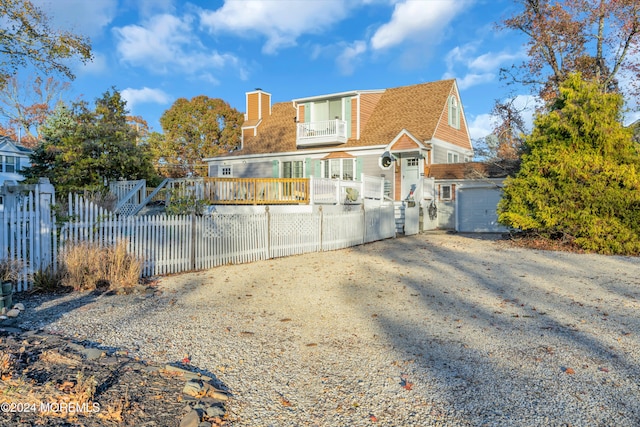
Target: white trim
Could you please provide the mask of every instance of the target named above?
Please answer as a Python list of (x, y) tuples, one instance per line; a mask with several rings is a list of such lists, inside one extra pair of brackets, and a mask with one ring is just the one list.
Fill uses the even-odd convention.
[[(447, 151), (447, 164), (451, 164), (462, 163), (461, 161), (460, 163), (460, 153), (455, 151)], [(451, 161), (449, 160), (449, 156), (451, 156), (453, 158), (450, 160), (454, 160), (453, 157), (455, 156), (457, 157), (457, 161)]]
[[(429, 149), (419, 139), (413, 136), (410, 132), (403, 128), (390, 143), (386, 145), (387, 150), (391, 150), (393, 145), (404, 135), (406, 135), (418, 145), (417, 149)], [(415, 151), (415, 149), (405, 149), (406, 150), (394, 150), (394, 152)]]
[(292, 102), (296, 103), (314, 102), (313, 101), (339, 97), (354, 96), (358, 95), (362, 93), (384, 93), (387, 89), (377, 89), (375, 90), (360, 90), (340, 92), (301, 98), (293, 99)]
[(385, 144), (373, 146), (340, 148), (340, 147), (330, 149), (297, 151), (293, 152), (283, 152), (267, 153), (238, 156), (224, 156), (220, 157), (204, 158), (202, 162), (224, 162), (233, 161), (235, 164), (237, 160), (264, 159), (276, 160), (282, 157), (299, 156), (309, 157), (309, 155), (320, 154), (327, 154), (333, 152), (349, 152), (372, 151), (372, 154), (378, 154), (384, 152), (386, 148)]
[(434, 147), (438, 147), (444, 149), (448, 151), (456, 151), (463, 154), (468, 156), (473, 157), (473, 150), (466, 149), (457, 145), (438, 139), (433, 138), (431, 142)]
[[(222, 177), (224, 178), (229, 177), (233, 177), (233, 164), (225, 164), (223, 165), (219, 165), (218, 168), (218, 177)], [(230, 173), (228, 174), (223, 174), (223, 172), (225, 168), (228, 168)]]

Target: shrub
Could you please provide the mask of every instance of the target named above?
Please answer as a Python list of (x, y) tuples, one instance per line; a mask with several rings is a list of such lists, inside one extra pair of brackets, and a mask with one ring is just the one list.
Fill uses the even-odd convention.
[(116, 246), (103, 247), (93, 244), (84, 242), (67, 247), (63, 250), (60, 260), (60, 264), (63, 271), (62, 285), (70, 287), (76, 290), (90, 290), (100, 287), (108, 287), (114, 289), (124, 289), (133, 287), (138, 283), (142, 269), (142, 262), (134, 256), (128, 253), (126, 249), (126, 242), (119, 242)]
[(181, 195), (171, 194), (169, 204), (165, 210), (168, 215), (184, 215), (191, 214), (202, 215), (203, 211), (206, 206), (206, 201), (199, 199), (197, 199), (195, 195)]
[(579, 75), (573, 75), (561, 85), (560, 95), (549, 112), (537, 117), (532, 134), (525, 139), (526, 151), (518, 175), (505, 181), (503, 196), (498, 208), (500, 223), (525, 232), (533, 232), (550, 239), (560, 237), (570, 240), (581, 249), (606, 254), (640, 255), (640, 157), (637, 144), (632, 141), (631, 131), (623, 127), (619, 119), (623, 99), (619, 95), (602, 93), (596, 84), (583, 81)]
[(35, 272), (32, 276), (31, 280), (33, 284), (33, 292), (53, 292), (58, 291), (64, 288), (62, 283), (65, 276), (64, 268), (61, 265), (56, 271), (50, 266)]

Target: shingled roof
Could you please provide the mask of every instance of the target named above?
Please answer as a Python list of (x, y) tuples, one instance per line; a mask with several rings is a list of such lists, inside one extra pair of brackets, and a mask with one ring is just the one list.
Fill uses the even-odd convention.
[(494, 178), (504, 178), (508, 176), (514, 176), (519, 168), (519, 160), (499, 160), (491, 162), (469, 162), (463, 163), (435, 164), (431, 165), (429, 169), (428, 177), (439, 179), (471, 179)]
[(438, 123), (447, 105), (447, 98), (453, 89), (454, 79), (389, 89), (385, 91), (362, 132), (360, 141), (356, 144), (363, 146), (370, 145), (387, 144), (404, 129), (408, 131), (415, 137), (422, 141), (431, 139), (436, 129)]
[[(351, 147), (373, 146), (389, 144), (404, 128), (421, 141), (430, 140), (433, 136), (439, 121), (446, 108), (446, 101), (453, 88), (454, 79), (440, 81), (388, 89), (384, 91), (374, 108), (372, 114), (361, 129), (361, 139), (350, 138), (345, 144), (340, 145), (340, 149), (347, 150)], [(302, 148), (296, 147), (296, 111), (291, 102), (275, 103), (270, 115), (263, 117), (257, 129), (257, 135), (246, 139), (241, 149), (224, 155), (231, 156), (303, 151), (319, 147)]]

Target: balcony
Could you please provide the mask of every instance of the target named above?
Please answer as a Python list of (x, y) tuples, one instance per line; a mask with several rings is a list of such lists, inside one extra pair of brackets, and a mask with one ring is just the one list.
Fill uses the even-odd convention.
[(347, 122), (339, 119), (300, 123), (297, 124), (297, 145), (304, 147), (337, 144), (343, 144), (347, 142)]

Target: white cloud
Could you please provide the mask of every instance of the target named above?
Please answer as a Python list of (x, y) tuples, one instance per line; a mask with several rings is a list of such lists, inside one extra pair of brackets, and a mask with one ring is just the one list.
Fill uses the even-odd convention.
[(515, 54), (504, 51), (496, 53), (489, 52), (472, 59), (467, 63), (470, 69), (479, 71), (492, 72), (497, 71), (504, 63), (513, 63), (519, 59), (523, 58), (526, 56), (522, 51)]
[(475, 117), (470, 121), (469, 126), (469, 131), (471, 139), (475, 140), (486, 137), (492, 133), (494, 119), (492, 115), (488, 114), (482, 114)]
[(374, 50), (386, 49), (397, 45), (409, 40), (423, 40), (436, 38), (458, 13), (465, 9), (467, 2), (462, 0), (454, 1), (433, 1), (427, 2), (406, 0), (396, 4), (390, 21), (379, 28), (371, 39), (371, 45)]
[(297, 38), (303, 34), (321, 32), (343, 19), (347, 14), (349, 3), (341, 0), (309, 1), (294, 1), (290, 0), (270, 1), (257, 0), (237, 1), (230, 1), (226, 0), (222, 7), (214, 11), (208, 10), (201, 10), (200, 15), (201, 24), (215, 34), (227, 32), (242, 36), (260, 35), (266, 37), (266, 42), (263, 47), (263, 52), (270, 54), (276, 53), (280, 49), (296, 45)]
[(478, 74), (471, 73), (466, 75), (462, 78), (457, 80), (458, 85), (461, 91), (474, 86), (485, 83), (489, 83), (495, 81), (495, 74), (490, 73)]
[(170, 102), (171, 98), (167, 93), (159, 89), (155, 89), (144, 87), (140, 89), (127, 88), (121, 91), (122, 98), (126, 100), (128, 108), (132, 110), (136, 104), (146, 103), (167, 104)]
[(360, 40), (354, 42), (350, 44), (345, 47), (340, 55), (336, 58), (336, 62), (340, 70), (343, 75), (349, 75), (353, 74), (355, 68), (359, 62), (359, 58), (366, 52), (367, 48), (366, 42)]
[(34, 5), (39, 6), (51, 19), (52, 27), (68, 30), (83, 35), (94, 37), (102, 33), (105, 27), (110, 24), (117, 14), (118, 0), (66, 0), (62, 1), (58, 0), (33, 0)]
[[(444, 75), (448, 78), (453, 78), (458, 74), (464, 74), (464, 77), (459, 78), (458, 82), (461, 89), (466, 89), (476, 85), (493, 82), (497, 77), (499, 70), (503, 65), (512, 63), (525, 55), (523, 51), (512, 53), (506, 50), (498, 52), (488, 52), (477, 56), (476, 52), (481, 45), (478, 41), (460, 46), (457, 46), (450, 50), (445, 57), (445, 62), (447, 65), (447, 71)], [(463, 69), (460, 73), (455, 72), (456, 69)]]
[(178, 72), (194, 75), (212, 68), (221, 69), (227, 66), (238, 66), (239, 62), (238, 58), (232, 54), (219, 52), (207, 49), (193, 33), (191, 18), (187, 16), (182, 18), (167, 14), (154, 16), (140, 25), (131, 25), (113, 29), (118, 40), (117, 50), (122, 60), (133, 65), (147, 67), (150, 71), (159, 73)]

